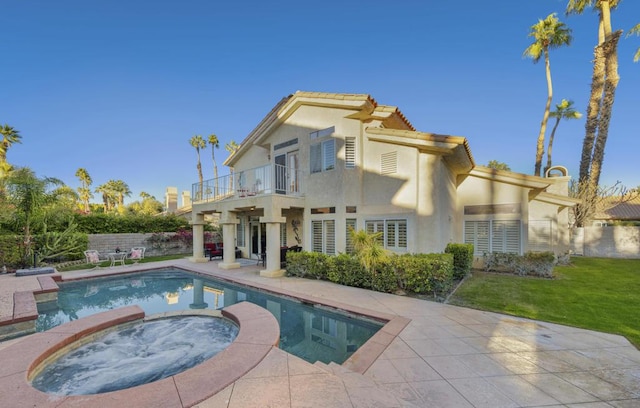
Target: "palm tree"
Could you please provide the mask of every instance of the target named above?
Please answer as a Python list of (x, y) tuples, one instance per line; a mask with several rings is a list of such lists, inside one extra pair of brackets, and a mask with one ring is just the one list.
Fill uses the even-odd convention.
[(111, 190), (115, 195), (117, 199), (119, 209), (122, 210), (124, 209), (124, 197), (127, 196), (127, 197), (131, 196), (131, 191), (128, 185), (124, 181), (120, 180), (110, 180), (108, 183)]
[(571, 31), (566, 25), (558, 20), (556, 13), (552, 13), (544, 19), (540, 19), (537, 23), (532, 26), (529, 36), (534, 38), (534, 42), (524, 51), (524, 55), (533, 59), (534, 64), (539, 62), (540, 58), (544, 55), (548, 95), (537, 141), (535, 165), (534, 175), (540, 176), (542, 164), (542, 159), (544, 151), (544, 141), (553, 92), (549, 56), (549, 50), (555, 48), (570, 44), (572, 40)]
[(203, 139), (201, 135), (194, 135), (190, 140), (190, 144), (196, 149), (197, 155), (197, 167), (199, 178), (199, 195), (195, 198), (198, 200), (202, 199), (203, 195), (203, 178), (201, 162), (200, 157), (200, 149), (204, 149), (206, 147), (206, 143)]
[(564, 119), (568, 120), (581, 118), (582, 114), (573, 108), (573, 101), (571, 100), (562, 99), (561, 103), (556, 105), (556, 110), (550, 113), (550, 117), (555, 118), (556, 120), (549, 139), (547, 151), (547, 163), (544, 169), (544, 175), (547, 171), (552, 165), (552, 150), (555, 134), (561, 120)]
[[(598, 31), (598, 43), (594, 50), (594, 66), (592, 75), (591, 90), (587, 111), (587, 116), (585, 126), (585, 137), (583, 143), (580, 163), (578, 183), (581, 189), (589, 190), (580, 196), (586, 197), (585, 202), (593, 201), (597, 192), (611, 116), (617, 85), (619, 81), (617, 55), (617, 44), (622, 31), (612, 32), (611, 17), (611, 11), (618, 6), (620, 0), (569, 0), (566, 10), (566, 14), (581, 14), (588, 8), (598, 9), (599, 18)], [(584, 221), (591, 216), (584, 211), (577, 210), (585, 215)], [(577, 225), (582, 226), (581, 222)]]
[(90, 211), (89, 201), (93, 196), (90, 187), (92, 183), (92, 179), (87, 170), (83, 168), (80, 168), (76, 171), (75, 176), (78, 177), (81, 183), (81, 187), (77, 189), (84, 206), (84, 212), (88, 214)]
[(17, 221), (21, 223), (24, 234), (25, 255), (29, 258), (32, 252), (32, 241), (31, 233), (34, 217), (37, 212), (42, 210), (46, 205), (54, 201), (56, 196), (48, 190), (52, 186), (64, 185), (61, 180), (54, 178), (37, 178), (35, 174), (31, 169), (25, 167), (14, 170), (8, 177), (7, 182), (7, 194), (10, 201), (14, 207), (17, 214)]
[(215, 150), (219, 148), (219, 140), (215, 134), (208, 135), (208, 141), (211, 146), (212, 150), (212, 156), (214, 175), (214, 197), (218, 197), (218, 172), (217, 165), (215, 159)]
[[(627, 34), (627, 38), (633, 34), (638, 35), (640, 36), (640, 23), (639, 23), (630, 30)], [(634, 62), (636, 62), (640, 61), (640, 46), (636, 51), (636, 52), (634, 56)]]
[(354, 229), (349, 229), (349, 233), (355, 255), (364, 269), (371, 275), (372, 283), (372, 288), (374, 285), (374, 279), (379, 265), (388, 259), (388, 251), (383, 247), (382, 240), (383, 232), (369, 233), (364, 230), (355, 231)]
[(15, 143), (21, 143), (21, 137), (19, 131), (10, 126), (6, 124), (4, 126), (0, 126), (0, 134), (2, 135), (2, 139), (0, 142), (0, 177), (5, 177), (8, 173), (12, 167), (7, 163), (6, 157), (8, 149)]
[[(229, 152), (229, 156), (231, 156), (236, 153), (236, 152), (239, 148), (239, 145), (233, 140), (232, 140), (225, 145), (225, 149)], [(230, 170), (229, 187), (229, 192), (233, 191), (234, 170), (231, 166)]]
[(96, 193), (101, 193), (104, 207), (104, 212), (107, 213), (113, 209), (115, 205), (117, 196), (115, 191), (112, 189), (113, 184), (111, 180), (108, 182), (98, 186), (95, 190)]

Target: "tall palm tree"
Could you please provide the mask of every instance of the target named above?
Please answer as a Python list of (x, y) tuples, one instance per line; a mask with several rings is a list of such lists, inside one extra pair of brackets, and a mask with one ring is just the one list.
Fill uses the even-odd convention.
[(544, 19), (540, 19), (537, 23), (532, 26), (529, 36), (534, 38), (533, 43), (524, 51), (524, 55), (533, 59), (535, 64), (544, 56), (547, 87), (548, 95), (537, 141), (534, 175), (540, 176), (542, 161), (544, 150), (544, 141), (553, 93), (549, 54), (549, 50), (555, 48), (570, 44), (572, 40), (571, 31), (567, 26), (558, 19), (556, 13), (552, 13)]
[(78, 168), (75, 175), (79, 179), (81, 183), (81, 187), (77, 189), (81, 200), (84, 206), (84, 212), (89, 213), (90, 211), (89, 200), (94, 197), (90, 188), (92, 183), (92, 179), (88, 172), (85, 168)]
[[(611, 11), (617, 8), (621, 0), (569, 0), (566, 10), (566, 14), (581, 14), (588, 8), (597, 9), (599, 18), (598, 29), (598, 43), (594, 50), (594, 66), (592, 76), (591, 91), (586, 113), (585, 132), (580, 162), (578, 182), (581, 190), (589, 190), (580, 195), (586, 197), (585, 202), (593, 201), (597, 192), (602, 166), (616, 88), (619, 81), (617, 55), (617, 44), (622, 31), (612, 32)], [(582, 227), (582, 222), (590, 217), (589, 211), (577, 210), (585, 217), (577, 221), (577, 225)]]
[[(640, 23), (639, 23), (630, 30), (627, 34), (627, 38), (630, 36), (635, 34), (640, 36)], [(640, 48), (639, 46), (634, 55), (634, 62), (636, 62), (640, 61)]]
[(15, 143), (21, 143), (21, 136), (19, 131), (10, 126), (6, 124), (4, 126), (0, 126), (0, 135), (2, 135), (2, 139), (0, 142), (0, 177), (5, 177), (11, 168), (11, 167), (7, 162), (6, 157), (8, 149)]
[(122, 211), (124, 208), (124, 197), (131, 197), (131, 191), (128, 185), (124, 181), (120, 180), (110, 180), (108, 183), (112, 192), (114, 193), (117, 199), (118, 207)]
[(573, 101), (571, 100), (562, 99), (561, 103), (556, 105), (556, 110), (551, 112), (550, 113), (550, 117), (557, 119), (550, 135), (547, 150), (547, 163), (544, 169), (544, 175), (547, 171), (552, 165), (552, 150), (555, 134), (561, 120), (564, 119), (568, 120), (581, 118), (582, 114), (573, 108)]
[(194, 135), (190, 140), (190, 144), (196, 149), (197, 155), (197, 167), (199, 178), (199, 196), (195, 198), (199, 200), (203, 198), (203, 178), (201, 162), (200, 157), (200, 149), (204, 149), (206, 147), (206, 143), (203, 139), (201, 135)]
[(218, 171), (216, 162), (215, 157), (215, 150), (219, 148), (219, 142), (218, 137), (214, 134), (208, 135), (208, 141), (211, 146), (212, 150), (212, 156), (214, 175), (214, 196), (217, 197), (218, 195)]
[(96, 193), (101, 193), (104, 207), (104, 212), (107, 213), (114, 208), (117, 201), (117, 196), (115, 192), (112, 187), (112, 181), (99, 185), (95, 190)]
[[(231, 141), (225, 144), (225, 149), (229, 152), (229, 156), (232, 156), (239, 149), (239, 145), (233, 140), (231, 140)], [(232, 192), (233, 190), (234, 175), (234, 171), (233, 167), (230, 167), (229, 188), (229, 192)]]

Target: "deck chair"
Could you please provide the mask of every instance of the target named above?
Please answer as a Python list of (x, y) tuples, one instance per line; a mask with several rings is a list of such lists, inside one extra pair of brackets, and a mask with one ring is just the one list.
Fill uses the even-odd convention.
[(95, 266), (91, 269), (95, 269), (100, 267), (100, 264), (104, 259), (99, 252), (100, 251), (94, 250), (85, 250), (84, 253), (87, 265), (88, 264)]
[(144, 259), (144, 255), (146, 248), (144, 247), (133, 247), (130, 252), (129, 255), (129, 259), (133, 260), (133, 263), (136, 264), (138, 263), (140, 259)]

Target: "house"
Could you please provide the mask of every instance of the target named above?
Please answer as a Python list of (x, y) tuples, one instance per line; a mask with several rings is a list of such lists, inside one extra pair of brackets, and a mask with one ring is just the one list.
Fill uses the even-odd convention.
[(632, 192), (630, 196), (616, 196), (608, 197), (598, 204), (600, 207), (594, 216), (593, 225), (598, 226), (623, 225), (635, 225), (640, 226), (640, 194)]
[(442, 252), (449, 241), (474, 243), (479, 260), (484, 251), (518, 252), (533, 250), (565, 251), (569, 247), (568, 210), (576, 201), (567, 197), (569, 175), (562, 168), (551, 177), (537, 177), (491, 169), (476, 165), (466, 138), (417, 131), (397, 107), (378, 104), (370, 95), (305, 92), (299, 91), (280, 100), (224, 163), (232, 170), (229, 175), (193, 185), (193, 202), (194, 262), (204, 261), (201, 242), (205, 214), (219, 213), (225, 249), (220, 268), (238, 268), (234, 253), (236, 245), (246, 256), (257, 258), (262, 253), (267, 254), (263, 276), (280, 276), (280, 247), (298, 245), (305, 250), (334, 254), (350, 250), (349, 229), (383, 232), (384, 247), (396, 253), (425, 253)]

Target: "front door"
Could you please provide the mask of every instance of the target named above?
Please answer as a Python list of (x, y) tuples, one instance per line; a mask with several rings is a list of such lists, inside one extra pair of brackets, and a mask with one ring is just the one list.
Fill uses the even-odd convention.
[(251, 222), (251, 253), (257, 255), (266, 252), (266, 227), (264, 223), (255, 222)]

